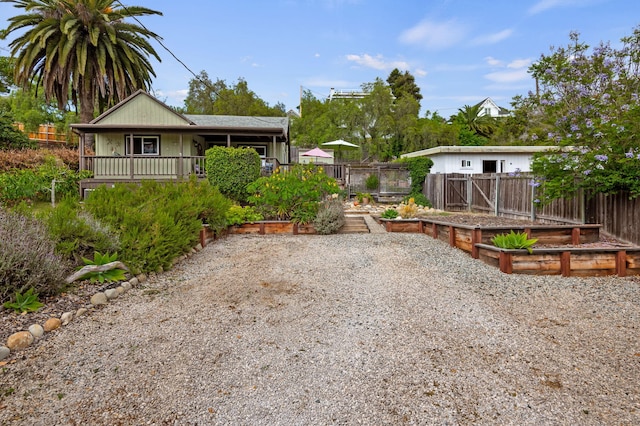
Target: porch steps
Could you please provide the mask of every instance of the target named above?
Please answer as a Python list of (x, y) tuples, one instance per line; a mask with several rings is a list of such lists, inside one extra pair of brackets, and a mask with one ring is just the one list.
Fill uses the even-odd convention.
[(366, 223), (365, 218), (361, 215), (356, 216), (345, 216), (345, 224), (338, 232), (339, 234), (362, 233), (368, 233), (370, 232), (369, 228)]

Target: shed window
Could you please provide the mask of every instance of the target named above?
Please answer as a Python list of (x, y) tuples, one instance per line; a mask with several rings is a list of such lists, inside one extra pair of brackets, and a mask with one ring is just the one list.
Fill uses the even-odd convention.
[[(149, 135), (138, 136), (134, 135), (133, 138), (133, 145), (134, 155), (160, 155), (160, 137), (156, 135), (153, 136)], [(125, 143), (125, 151), (126, 155), (130, 155), (130, 136), (126, 136)]]
[(461, 168), (471, 168), (471, 161), (469, 160), (462, 160)]

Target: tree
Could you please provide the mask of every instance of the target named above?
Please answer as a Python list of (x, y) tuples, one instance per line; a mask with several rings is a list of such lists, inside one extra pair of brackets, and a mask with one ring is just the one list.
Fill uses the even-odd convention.
[(542, 202), (576, 193), (579, 189), (610, 194), (627, 191), (632, 198), (640, 195), (640, 144), (637, 140), (640, 128), (640, 27), (636, 27), (631, 36), (622, 39), (622, 48), (614, 49), (607, 43), (601, 43), (590, 51), (588, 45), (581, 42), (577, 33), (570, 33), (570, 45), (552, 50), (551, 54), (541, 56), (540, 60), (531, 66), (529, 72), (539, 81), (540, 93), (529, 93), (527, 101), (537, 119), (529, 132), (531, 140), (543, 140), (546, 144), (559, 146), (558, 150), (550, 155), (535, 157), (531, 170), (539, 177), (532, 184), (539, 187)]
[(389, 85), (395, 98), (399, 99), (406, 96), (413, 98), (419, 105), (423, 97), (420, 93), (420, 88), (416, 85), (414, 76), (407, 71), (403, 73), (396, 69), (392, 70), (387, 79)]
[(462, 108), (458, 110), (458, 113), (454, 120), (467, 127), (467, 129), (475, 134), (486, 138), (492, 134), (496, 128), (495, 119), (487, 115), (481, 114), (481, 104), (477, 104), (473, 106), (466, 105)]
[(248, 83), (241, 77), (235, 85), (228, 87), (224, 80), (217, 79), (215, 83), (211, 81), (206, 71), (203, 70), (189, 82), (189, 91), (185, 103), (185, 111), (191, 114), (206, 114), (252, 116), (286, 116), (284, 104), (279, 103), (272, 107), (249, 89)]
[(142, 26), (126, 22), (125, 19), (148, 15), (162, 15), (161, 12), (137, 6), (114, 6), (120, 1), (108, 0), (1, 0), (22, 9), (27, 13), (9, 18), (9, 25), (3, 32), (4, 37), (18, 30), (27, 29), (10, 43), (11, 53), (15, 60), (15, 83), (27, 89), (34, 80), (37, 86), (43, 88), (46, 100), (55, 99), (61, 111), (65, 109), (70, 100), (79, 111), (81, 122), (92, 121), (96, 108), (101, 112), (140, 88), (148, 89), (154, 72), (149, 59), (150, 55), (161, 60), (147, 39), (159, 37)]

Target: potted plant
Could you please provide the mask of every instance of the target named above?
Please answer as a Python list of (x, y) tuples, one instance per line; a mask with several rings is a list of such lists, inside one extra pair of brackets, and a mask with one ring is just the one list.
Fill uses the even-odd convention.
[(372, 195), (369, 193), (365, 193), (357, 192), (356, 195), (357, 202), (360, 204), (365, 205), (369, 204), (373, 199)]

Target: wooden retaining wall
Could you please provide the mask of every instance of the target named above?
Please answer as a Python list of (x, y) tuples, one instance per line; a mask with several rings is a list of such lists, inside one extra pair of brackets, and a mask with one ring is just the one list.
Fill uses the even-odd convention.
[[(488, 227), (454, 224), (439, 220), (421, 218), (404, 220), (390, 219), (379, 219), (388, 232), (416, 232), (423, 233), (468, 253), (473, 257), (498, 268), (504, 273), (541, 274), (569, 276), (640, 275), (640, 247), (633, 246), (608, 248), (595, 248), (571, 247), (599, 241), (601, 226), (596, 224), (576, 225), (540, 225)], [(526, 232), (530, 238), (537, 238), (540, 245), (563, 245), (567, 247), (541, 248), (533, 248), (533, 254), (529, 254), (527, 250), (511, 250), (498, 248), (491, 244), (491, 240), (495, 235), (508, 233), (512, 230), (518, 232)]]

